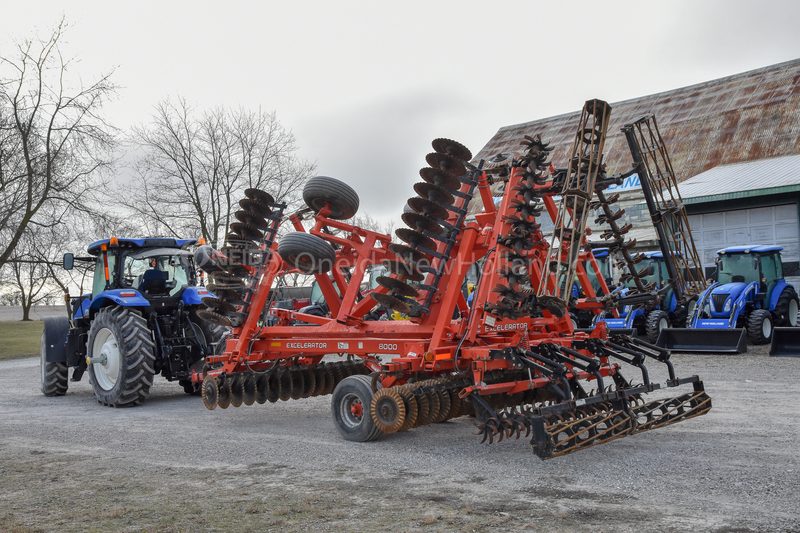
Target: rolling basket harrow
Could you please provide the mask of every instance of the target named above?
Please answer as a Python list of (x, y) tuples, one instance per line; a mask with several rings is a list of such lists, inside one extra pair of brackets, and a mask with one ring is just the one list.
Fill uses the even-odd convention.
[[(219, 298), (205, 298), (207, 308), (199, 316), (215, 324), (232, 327), (230, 334), (193, 380), (202, 382), (203, 401), (208, 409), (331, 394), (333, 419), (344, 439), (363, 441), (465, 415), (472, 416), (485, 442), (527, 436), (537, 457), (547, 459), (705, 414), (712, 405), (698, 377), (676, 378), (669, 351), (630, 336), (610, 333), (602, 322), (589, 333), (575, 330), (566, 308), (576, 306), (598, 313), (614, 313), (615, 293), (607, 289), (601, 298), (593, 293), (584, 264), (598, 269), (586, 244), (586, 224), (589, 213), (602, 207), (618, 249), (627, 251), (636, 243), (626, 242), (609, 206), (615, 200), (594, 195), (612, 183), (602, 166), (602, 149), (611, 108), (604, 101), (590, 100), (584, 107), (568, 167), (557, 171), (547, 161), (550, 149), (538, 136), (526, 136), (522, 155), (500, 154), (473, 165), (471, 151), (453, 140), (436, 139), (415, 192), (396, 235), (404, 244), (392, 243), (391, 237), (345, 223), (358, 209), (358, 196), (347, 184), (322, 176), (310, 179), (302, 194), (309, 208), (286, 216), (285, 207), (263, 191), (249, 189), (223, 249), (202, 251), (199, 263), (209, 274), (209, 290)], [(323, 317), (273, 307), (270, 290), (277, 275), (291, 269), (314, 275), (331, 311)], [(377, 278), (379, 288), (364, 297), (359, 282), (372, 265), (383, 265), (390, 274)], [(469, 268), (480, 260), (483, 268), (470, 306), (461, 287)], [(407, 315), (409, 320), (365, 320), (375, 306)], [(662, 383), (651, 381), (645, 361), (665, 365), (669, 378)], [(546, 212), (555, 225), (554, 238), (546, 239), (537, 220)], [(679, 387), (690, 389), (666, 398), (646, 400), (648, 392)], [(576, 277), (586, 289), (586, 298), (572, 299), (572, 285)], [(633, 368), (641, 382), (636, 385), (621, 375), (623, 367)], [(295, 230), (276, 240), (279, 224), (288, 222)], [(339, 362), (322, 361), (326, 353), (347, 356)], [(635, 276), (635, 256), (623, 254)], [(652, 288), (642, 286), (638, 297), (646, 297)], [(314, 223), (307, 231), (303, 219)]]

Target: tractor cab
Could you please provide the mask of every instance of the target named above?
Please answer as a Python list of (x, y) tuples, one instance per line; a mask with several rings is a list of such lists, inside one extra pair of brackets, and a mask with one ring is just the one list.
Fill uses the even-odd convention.
[(781, 246), (764, 246), (746, 247), (738, 246), (720, 250), (715, 261), (716, 265), (715, 281), (725, 288), (726, 293), (730, 295), (734, 292), (738, 294), (748, 286), (755, 283), (753, 296), (755, 300), (769, 300), (779, 281), (783, 279), (782, 264), (780, 254)]

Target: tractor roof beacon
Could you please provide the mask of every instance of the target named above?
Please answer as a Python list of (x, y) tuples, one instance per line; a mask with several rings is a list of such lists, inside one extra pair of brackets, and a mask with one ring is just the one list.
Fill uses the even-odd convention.
[(87, 370), (96, 397), (100, 403), (114, 407), (138, 405), (147, 398), (155, 375), (159, 373), (170, 381), (178, 381), (187, 393), (196, 394), (200, 390), (191, 380), (192, 371), (201, 371), (207, 357), (226, 330), (198, 318), (197, 312), (206, 307), (202, 300), (215, 297), (199, 283), (200, 270), (196, 268), (193, 249), (198, 241), (191, 239), (154, 238), (107, 238), (88, 245), (88, 255), (77, 257), (70, 253), (64, 255), (64, 269), (72, 269), (77, 261), (94, 270), (91, 292), (71, 298), (66, 294), (68, 317), (45, 317), (40, 356), (42, 392), (48, 396), (64, 395), (68, 387), (68, 371), (73, 368), (72, 381), (79, 381)]

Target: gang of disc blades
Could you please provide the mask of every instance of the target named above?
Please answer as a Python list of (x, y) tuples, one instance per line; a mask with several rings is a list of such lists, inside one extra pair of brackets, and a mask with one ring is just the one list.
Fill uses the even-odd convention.
[(259, 189), (253, 188), (249, 188), (244, 191), (247, 198), (266, 204), (271, 204), (275, 202), (274, 197), (268, 193)]
[(436, 249), (436, 242), (432, 239), (426, 236), (421, 233), (408, 228), (398, 228), (395, 232), (396, 236), (413, 247), (421, 246), (430, 250), (435, 251)]
[(440, 169), (446, 173), (457, 178), (466, 174), (466, 168), (462, 162), (450, 155), (433, 152), (426, 156), (426, 161), (431, 167)]
[(246, 223), (239, 222), (235, 222), (230, 225), (230, 229), (234, 232), (245, 237), (254, 241), (257, 241), (263, 239), (263, 232), (258, 229), (254, 226), (252, 226)]
[(451, 205), (456, 201), (453, 195), (444, 188), (427, 182), (421, 182), (414, 185), (414, 189), (420, 197), (426, 198), (430, 200), (444, 204)]
[(219, 313), (224, 312), (232, 312), (236, 311), (236, 307), (225, 300), (220, 298), (208, 297), (203, 297), (201, 300), (207, 307)]
[(415, 197), (408, 200), (408, 205), (418, 213), (423, 213), (437, 219), (446, 220), (449, 215), (447, 210), (443, 207), (436, 203), (421, 197)]
[(438, 169), (430, 167), (426, 167), (419, 170), (420, 177), (426, 182), (451, 190), (459, 190), (461, 186), (461, 182), (454, 176), (452, 176)]
[(445, 138), (437, 138), (432, 143), (433, 148), (437, 153), (447, 154), (464, 161), (468, 161), (472, 159), (472, 155), (471, 151), (459, 142)]
[(422, 214), (411, 211), (413, 212), (403, 213), (401, 217), (404, 223), (405, 223), (412, 229), (419, 231), (427, 231), (437, 235), (442, 234), (444, 230), (442, 226), (433, 219)]
[(256, 248), (256, 243), (246, 237), (236, 233), (230, 233), (226, 235), (226, 242), (227, 246), (245, 249)]
[(232, 327), (231, 321), (226, 317), (220, 314), (210, 310), (206, 309), (201, 309), (197, 311), (197, 316), (202, 319), (212, 324), (221, 326)]
[(398, 279), (385, 276), (378, 276), (375, 281), (383, 287), (387, 288), (391, 292), (395, 293), (402, 296), (411, 297), (416, 297), (420, 294), (414, 289), (404, 282)]

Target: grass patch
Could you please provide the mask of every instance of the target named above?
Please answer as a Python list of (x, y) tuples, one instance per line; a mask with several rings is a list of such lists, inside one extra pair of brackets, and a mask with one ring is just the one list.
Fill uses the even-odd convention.
[(41, 338), (43, 327), (43, 321), (32, 321), (28, 322), (17, 321), (13, 322), (0, 322), (0, 354), (0, 360), (5, 360), (14, 359), (39, 355)]

